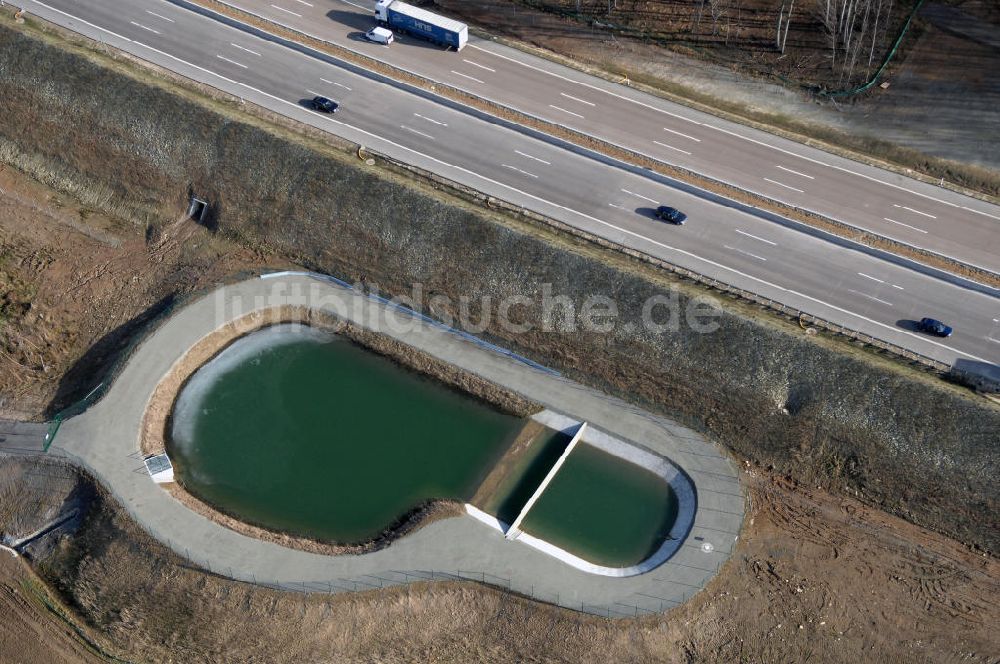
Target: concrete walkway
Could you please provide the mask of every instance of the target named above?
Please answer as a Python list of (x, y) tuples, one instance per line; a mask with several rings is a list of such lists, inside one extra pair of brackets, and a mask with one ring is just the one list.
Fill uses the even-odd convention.
[(43, 453), (49, 426), (45, 423), (24, 422), (8, 420), (0, 420), (0, 453), (5, 454), (30, 455)]
[[(142, 343), (103, 399), (84, 414), (65, 421), (50, 451), (68, 456), (100, 477), (136, 520), (161, 541), (195, 563), (237, 579), (299, 590), (327, 591), (364, 589), (431, 578), (466, 578), (488, 582), (567, 607), (605, 615), (632, 615), (671, 608), (702, 588), (730, 554), (743, 519), (744, 501), (736, 473), (719, 449), (696, 432), (544, 370), (538, 369), (330, 281), (308, 275), (286, 275), (252, 280), (221, 288), (180, 310)], [(602, 577), (582, 572), (518, 541), (512, 541), (469, 515), (438, 521), (378, 552), (354, 556), (325, 556), (298, 551), (240, 535), (189, 510), (153, 482), (144, 469), (137, 442), (144, 410), (157, 383), (191, 346), (224, 323), (257, 310), (285, 305), (314, 307), (390, 336), (520, 393), (554, 411), (571, 416), (669, 459), (691, 477), (698, 495), (693, 527), (674, 557), (647, 574), (626, 578)]]

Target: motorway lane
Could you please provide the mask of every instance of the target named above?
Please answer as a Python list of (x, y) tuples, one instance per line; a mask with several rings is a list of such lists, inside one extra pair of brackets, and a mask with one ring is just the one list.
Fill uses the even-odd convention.
[[(49, 11), (37, 1), (34, 12), (192, 77), (470, 185), (629, 246), (948, 362), (961, 358), (996, 364), (999, 357), (1000, 301), (730, 209), (484, 121), (216, 23), (160, 0), (136, 0), (125, 13), (105, 5), (86, 6), (63, 0), (66, 14)], [(940, 342), (899, 328), (896, 321), (931, 314), (944, 318), (958, 329), (954, 338)], [(663, 202), (688, 211), (692, 221), (682, 228), (660, 224), (636, 212)], [(299, 102), (315, 93), (333, 93), (345, 106), (334, 119), (308, 111)]]
[[(348, 0), (225, 0), (229, 4), (282, 24), (547, 120), (595, 136), (655, 158), (886, 237), (1000, 273), (1000, 207), (843, 158), (616, 85), (473, 36), (461, 53), (449, 53), (416, 38), (401, 36), (391, 48), (359, 40), (359, 33), (373, 26), (372, 2)], [(983, 138), (1000, 142), (1000, 129), (995, 135)], [(122, 0), (100, 0), (113, 6)]]

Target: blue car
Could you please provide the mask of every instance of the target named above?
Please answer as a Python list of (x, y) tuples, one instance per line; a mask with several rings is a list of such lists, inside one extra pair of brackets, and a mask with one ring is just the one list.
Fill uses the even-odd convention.
[(946, 325), (940, 321), (930, 318), (922, 318), (918, 325), (919, 330), (925, 333), (940, 337), (950, 337), (953, 331), (952, 327)]

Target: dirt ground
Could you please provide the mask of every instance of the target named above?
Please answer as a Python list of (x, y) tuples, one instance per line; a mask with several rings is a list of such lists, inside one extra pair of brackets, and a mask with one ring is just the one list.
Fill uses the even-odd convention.
[(102, 370), (123, 344), (155, 312), (176, 296), (207, 285), (266, 259), (231, 245), (177, 214), (177, 220), (160, 228), (137, 228), (112, 220), (85, 208), (10, 169), (0, 166), (0, 419), (43, 419), (78, 399), (100, 382)]
[[(606, 620), (544, 605), (476, 584), (440, 583), (337, 596), (282, 593), (231, 581), (191, 568), (136, 527), (120, 508), (103, 498), (94, 505), (83, 528), (72, 536), (62, 535), (55, 551), (33, 563), (71, 610), (83, 640), (126, 661), (265, 662), (697, 662), (995, 662), (1000, 655), (1000, 641), (993, 628), (999, 621), (1000, 566), (995, 560), (849, 499), (806, 488), (750, 468), (744, 477), (753, 499), (747, 527), (731, 561), (708, 587), (685, 605), (663, 615), (634, 619)], [(89, 661), (69, 623), (23, 599), (24, 573), (0, 562), (2, 601), (26, 624), (1, 633), (0, 658), (23, 657), (22, 661)]]
[(39, 585), (31, 571), (24, 562), (4, 553), (0, 557), (0, 613), (4, 618), (0, 622), (0, 657), (12, 664), (90, 664), (108, 661), (98, 654), (59, 615), (48, 608), (41, 598), (48, 597), (47, 591)]
[[(108, 662), (109, 653), (126, 661), (237, 662), (477, 662), (733, 662), (809, 661), (820, 662), (996, 662), (1000, 656), (1000, 638), (992, 627), (1000, 623), (1000, 564), (957, 543), (845, 497), (809, 488), (748, 466), (743, 476), (752, 501), (745, 528), (732, 559), (704, 591), (666, 615), (613, 621), (558, 609), (475, 584), (434, 584), (339, 596), (287, 594), (236, 582), (193, 568), (136, 527), (124, 511), (78, 474), (44, 468), (22, 460), (0, 458), (0, 505), (5, 536), (21, 536), (75, 505), (82, 515), (28, 548), (43, 585), (0, 550), (0, 662)], [(8, 169), (1, 172), (0, 243), (4, 322), (0, 382), (4, 414), (41, 415), (52, 397), (82, 389), (130, 333), (126, 323), (163, 298), (271, 259), (233, 246), (184, 221), (152, 229), (135, 229), (100, 217)], [(86, 349), (95, 342), (104, 349), (96, 355)]]

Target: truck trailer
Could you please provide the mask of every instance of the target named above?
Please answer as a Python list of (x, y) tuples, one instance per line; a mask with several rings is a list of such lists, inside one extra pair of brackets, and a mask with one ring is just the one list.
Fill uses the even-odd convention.
[(466, 25), (458, 21), (444, 17), (397, 0), (377, 0), (375, 7), (375, 17), (377, 22), (399, 32), (408, 33), (444, 45), (454, 47), (457, 51), (464, 47), (468, 38), (468, 29)]

